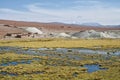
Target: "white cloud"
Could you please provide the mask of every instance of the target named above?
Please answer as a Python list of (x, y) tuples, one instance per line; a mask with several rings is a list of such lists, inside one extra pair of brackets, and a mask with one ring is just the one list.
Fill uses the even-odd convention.
[(77, 0), (73, 2), (76, 4), (83, 4), (86, 5), (84, 4), (88, 5), (95, 4), (100, 4), (102, 3), (98, 0)]
[[(27, 5), (26, 7), (27, 11), (20, 11), (11, 9), (1, 8), (0, 9), (0, 19), (8, 19), (15, 20), (32, 21), (49, 22), (63, 22), (70, 23), (74, 22), (78, 23), (87, 22), (98, 22), (104, 24), (120, 24), (120, 15), (119, 17), (120, 12), (120, 8), (113, 8), (109, 6), (107, 6), (104, 4), (96, 0), (92, 0), (90, 1), (86, 0), (87, 2), (86, 4), (84, 0), (78, 0), (74, 2), (77, 5), (73, 5), (66, 9), (67, 8), (63, 9), (50, 9), (42, 7), (40, 6), (43, 4), (34, 3), (36, 4)], [(84, 4), (85, 5), (80, 5), (80, 4)]]

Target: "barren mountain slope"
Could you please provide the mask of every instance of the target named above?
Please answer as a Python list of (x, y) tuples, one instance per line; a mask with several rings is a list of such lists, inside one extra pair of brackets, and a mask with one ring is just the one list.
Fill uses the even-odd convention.
[(84, 26), (69, 24), (64, 24), (60, 23), (62, 24), (52, 23), (46, 23), (34, 22), (30, 22), (18, 21), (4, 20), (0, 20), (0, 24), (4, 24), (13, 25), (19, 27), (17, 26), (21, 27), (25, 26), (23, 27), (35, 27), (42, 28), (46, 30), (53, 31), (76, 31), (89, 30), (93, 29), (94, 30), (98, 30), (102, 31), (107, 30), (118, 30), (119, 29), (120, 31), (120, 28), (115, 29), (117, 28), (102, 28), (98, 27), (100, 28), (96, 27), (92, 27)]
[(4, 26), (0, 26), (0, 35), (5, 35), (7, 33), (21, 33), (26, 32), (24, 30), (17, 28)]

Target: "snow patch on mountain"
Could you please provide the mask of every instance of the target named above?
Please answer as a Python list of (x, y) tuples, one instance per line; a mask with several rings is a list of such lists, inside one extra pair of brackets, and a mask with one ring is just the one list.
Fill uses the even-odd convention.
[(104, 26), (98, 23), (94, 23), (92, 22), (90, 23), (83, 23), (80, 25), (87, 26), (95, 26), (97, 27)]

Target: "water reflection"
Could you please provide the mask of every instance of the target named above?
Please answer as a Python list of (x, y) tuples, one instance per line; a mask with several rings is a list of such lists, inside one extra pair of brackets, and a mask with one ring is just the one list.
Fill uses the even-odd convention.
[(102, 68), (98, 65), (100, 64), (87, 64), (82, 67), (87, 68), (87, 72), (90, 73), (95, 72), (99, 70), (107, 70), (107, 68)]

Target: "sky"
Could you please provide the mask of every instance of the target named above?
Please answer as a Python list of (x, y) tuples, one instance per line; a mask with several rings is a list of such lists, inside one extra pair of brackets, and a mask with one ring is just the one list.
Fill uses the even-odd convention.
[(0, 0), (0, 19), (11, 20), (26, 21), (43, 22), (58, 22), (74, 24), (89, 23), (99, 23), (105, 25), (116, 25), (120, 24), (120, 0)]

